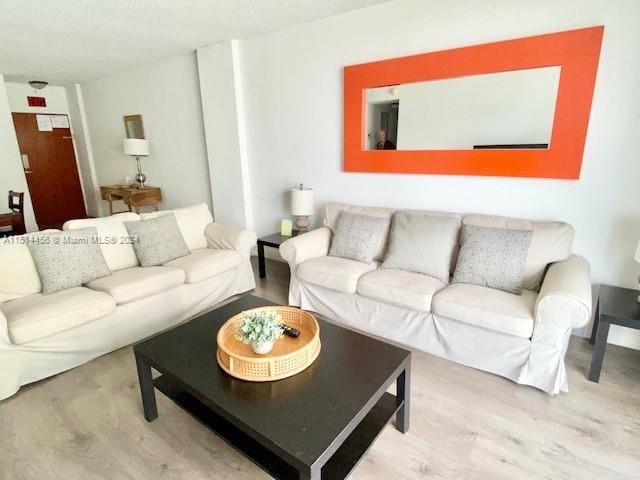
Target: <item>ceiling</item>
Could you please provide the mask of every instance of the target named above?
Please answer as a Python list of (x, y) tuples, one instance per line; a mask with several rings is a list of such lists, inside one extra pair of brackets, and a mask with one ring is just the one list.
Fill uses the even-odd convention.
[(1, 0), (0, 5), (0, 71), (8, 80), (19, 81), (42, 79), (58, 85), (80, 82), (190, 52), (199, 47), (214, 44), (230, 38), (240, 38), (268, 32), (386, 1), (378, 0), (128, 0)]

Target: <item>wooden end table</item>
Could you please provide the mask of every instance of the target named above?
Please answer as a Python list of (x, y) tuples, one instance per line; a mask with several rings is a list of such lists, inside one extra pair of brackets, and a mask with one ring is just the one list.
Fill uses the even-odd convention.
[(257, 242), (258, 253), (259, 273), (259, 278), (266, 278), (265, 256), (264, 247), (266, 246), (274, 248), (279, 248), (279, 246), (287, 240), (290, 239), (298, 234), (298, 232), (294, 230), (291, 236), (284, 236), (279, 233), (272, 234), (259, 238)]
[(637, 299), (640, 292), (634, 289), (602, 285), (599, 292), (590, 342), (594, 347), (589, 377), (590, 381), (598, 383), (604, 358), (610, 325), (612, 324), (640, 330), (640, 304)]
[(162, 200), (162, 195), (160, 187), (146, 186), (141, 188), (135, 185), (117, 185), (101, 186), (100, 189), (102, 199), (108, 202), (109, 206), (109, 214), (113, 215), (113, 201), (122, 200), (128, 208), (128, 211), (132, 211), (132, 206), (136, 213), (140, 213), (140, 208), (147, 206), (152, 206), (157, 212), (159, 204)]

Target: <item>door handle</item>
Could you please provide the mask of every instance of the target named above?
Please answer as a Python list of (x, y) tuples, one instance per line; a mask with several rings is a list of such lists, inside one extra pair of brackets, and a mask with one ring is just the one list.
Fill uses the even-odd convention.
[(23, 164), (23, 168), (25, 171), (25, 172), (29, 171), (30, 174), (30, 165), (29, 158), (27, 154), (21, 154), (22, 164)]

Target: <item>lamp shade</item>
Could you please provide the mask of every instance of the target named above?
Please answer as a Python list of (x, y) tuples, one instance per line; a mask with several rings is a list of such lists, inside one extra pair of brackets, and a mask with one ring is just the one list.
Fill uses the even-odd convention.
[(124, 152), (126, 155), (137, 156), (149, 156), (149, 142), (145, 139), (124, 139)]
[(639, 263), (640, 263), (640, 239), (634, 256), (634, 260)]
[(291, 189), (291, 197), (292, 215), (297, 216), (302, 216), (313, 215), (314, 211), (314, 198), (312, 189)]

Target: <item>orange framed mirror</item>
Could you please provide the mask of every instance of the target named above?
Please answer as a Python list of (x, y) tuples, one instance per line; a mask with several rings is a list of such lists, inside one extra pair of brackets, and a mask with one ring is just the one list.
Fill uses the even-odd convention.
[[(422, 54), (344, 67), (344, 170), (351, 172), (371, 172), (502, 176), (579, 179), (604, 26), (588, 28)], [(520, 91), (516, 79), (526, 73), (530, 86), (534, 80), (550, 87), (540, 100), (534, 95), (540, 88)], [(400, 112), (396, 114), (396, 143), (385, 138), (392, 130), (378, 129), (374, 140), (372, 128), (382, 124), (393, 125), (394, 108)], [(531, 117), (540, 117), (539, 124), (526, 133), (506, 132), (508, 126), (530, 123)], [(475, 139), (483, 129), (482, 124), (496, 125), (478, 144)], [(455, 123), (474, 117), (478, 128)], [(491, 111), (498, 103), (511, 110), (505, 114)], [(473, 92), (468, 85), (485, 85), (486, 91)], [(545, 104), (546, 111), (532, 116), (531, 110)], [(443, 92), (455, 92), (450, 100), (442, 100)], [(437, 130), (440, 137), (430, 140), (430, 135)], [(469, 138), (458, 141), (464, 130)], [(485, 104), (477, 106), (474, 99), (484, 100)], [(440, 128), (449, 121), (449, 132)], [(516, 92), (517, 97), (509, 98), (507, 92)], [(485, 100), (493, 95), (499, 100)], [(431, 106), (440, 102), (440, 109)], [(494, 116), (504, 123), (494, 122)], [(386, 110), (380, 113), (379, 104)], [(409, 98), (417, 100), (409, 104)]]

